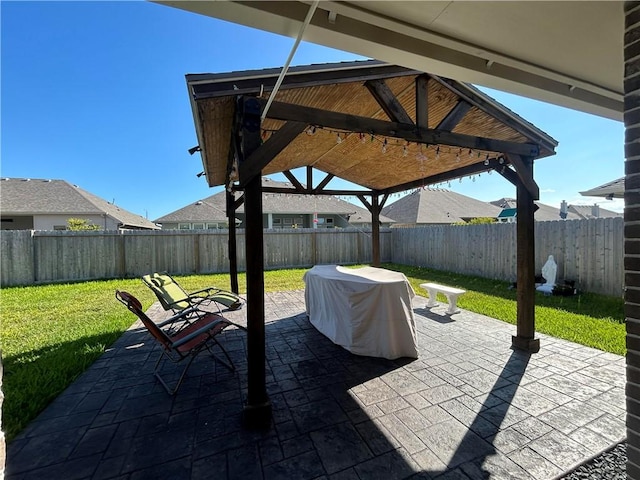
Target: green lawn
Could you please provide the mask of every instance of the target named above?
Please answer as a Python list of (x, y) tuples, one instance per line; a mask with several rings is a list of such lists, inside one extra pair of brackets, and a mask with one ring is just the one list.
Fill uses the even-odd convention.
[[(22, 429), (94, 361), (136, 320), (113, 296), (116, 289), (126, 290), (138, 297), (146, 308), (156, 299), (138, 278), (68, 284), (7, 288), (0, 290), (0, 304), (2, 319), (0, 326), (0, 346), (3, 355), (5, 396), (3, 425), (9, 441)], [(590, 294), (574, 297), (552, 297), (536, 296), (536, 326), (538, 331), (617, 354), (625, 354), (625, 331), (622, 299)], [(468, 292), (458, 300), (459, 307), (515, 324), (516, 312), (515, 290), (508, 290), (508, 283), (413, 267), (388, 264), (383, 267), (404, 272), (417, 293), (425, 296), (418, 284), (431, 281), (464, 288)], [(304, 289), (303, 276), (306, 269), (265, 271), (265, 290), (272, 291)], [(181, 284), (189, 291), (211, 285), (229, 288), (229, 275), (194, 275), (179, 277)], [(245, 292), (245, 276), (239, 275), (240, 292)]]

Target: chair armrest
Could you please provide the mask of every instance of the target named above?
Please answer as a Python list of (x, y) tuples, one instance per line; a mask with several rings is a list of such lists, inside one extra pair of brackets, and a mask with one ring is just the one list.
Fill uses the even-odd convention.
[(188, 298), (194, 297), (198, 297), (203, 298), (201, 294), (206, 293), (207, 297), (215, 294), (222, 291), (224, 291), (220, 289), (215, 287), (209, 287), (189, 293)]
[(175, 322), (182, 319), (195, 312), (198, 311), (197, 307), (193, 306), (187, 308), (172, 316), (157, 325), (161, 327)]
[(200, 335), (207, 332), (212, 329), (219, 324), (223, 322), (227, 323), (225, 319), (221, 318), (214, 321), (200, 328), (171, 344), (172, 348), (176, 348), (190, 341)]

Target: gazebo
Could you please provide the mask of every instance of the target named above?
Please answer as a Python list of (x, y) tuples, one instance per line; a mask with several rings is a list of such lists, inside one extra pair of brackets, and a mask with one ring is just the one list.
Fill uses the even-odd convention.
[[(533, 175), (534, 160), (553, 155), (557, 142), (548, 135), (472, 86), (424, 72), (372, 60), (354, 62), (293, 67), (282, 77), (280, 68), (215, 74), (191, 74), (186, 77), (198, 140), (205, 173), (209, 187), (225, 185), (227, 192), (227, 215), (233, 219), (237, 207), (244, 201), (246, 231), (247, 299), (248, 393), (244, 416), (247, 426), (268, 426), (271, 418), (271, 408), (265, 385), (265, 353), (262, 192), (274, 193), (357, 196), (372, 214), (372, 265), (379, 265), (379, 212), (392, 194), (494, 170), (517, 188), (517, 328), (511, 346), (533, 352), (539, 351), (539, 340), (535, 338), (534, 293), (534, 200), (539, 199), (539, 190)], [(238, 292), (234, 221), (230, 222), (229, 251), (232, 289)], [(282, 172), (295, 188), (262, 188), (261, 176)], [(356, 190), (333, 190), (326, 187), (333, 178), (340, 178), (363, 187)], [(301, 167), (306, 169), (306, 183), (300, 182), (291, 171)], [(314, 171), (323, 175), (322, 180), (314, 185)], [(238, 200), (234, 194), (237, 190), (245, 193)]]

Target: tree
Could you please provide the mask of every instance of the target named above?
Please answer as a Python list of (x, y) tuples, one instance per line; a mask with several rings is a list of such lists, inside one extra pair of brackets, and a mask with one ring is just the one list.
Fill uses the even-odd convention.
[(67, 230), (74, 231), (90, 231), (99, 230), (100, 228), (99, 226), (91, 223), (90, 224), (88, 220), (79, 218), (69, 218), (67, 221)]

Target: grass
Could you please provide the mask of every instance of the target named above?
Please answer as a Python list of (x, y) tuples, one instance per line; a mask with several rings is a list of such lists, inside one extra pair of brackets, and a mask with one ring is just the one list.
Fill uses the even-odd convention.
[[(0, 303), (2, 318), (0, 325), (0, 346), (3, 355), (5, 400), (3, 406), (3, 425), (9, 441), (14, 437), (113, 343), (135, 321), (135, 317), (117, 302), (113, 294), (116, 289), (126, 290), (138, 297), (146, 309), (156, 299), (138, 278), (68, 284), (5, 288), (0, 291)], [(552, 297), (536, 296), (536, 331), (617, 354), (625, 354), (625, 331), (622, 299), (592, 294), (584, 294), (574, 297)], [(418, 284), (430, 281), (464, 288), (468, 292), (459, 298), (459, 307), (516, 324), (516, 291), (508, 289), (508, 283), (415, 267), (387, 264), (385, 268), (403, 272), (418, 294), (424, 295)], [(303, 275), (306, 269), (265, 271), (265, 291), (277, 291), (304, 289)], [(207, 285), (229, 286), (229, 274), (193, 275), (179, 277), (181, 284), (188, 290), (195, 290)], [(240, 292), (246, 292), (246, 277), (242, 273), (239, 277)]]

